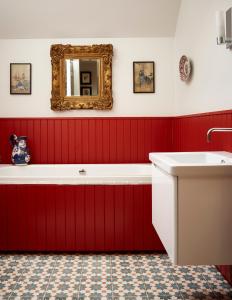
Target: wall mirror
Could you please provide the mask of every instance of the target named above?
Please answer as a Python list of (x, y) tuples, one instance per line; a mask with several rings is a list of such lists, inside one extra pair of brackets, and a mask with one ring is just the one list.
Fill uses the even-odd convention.
[(52, 110), (59, 111), (75, 109), (90, 109), (107, 110), (112, 108), (113, 101), (112, 96), (112, 64), (113, 46), (110, 44), (106, 44), (87, 46), (77, 46), (57, 44), (51, 46), (51, 51), (50, 51), (52, 67), (52, 85), (51, 108)]

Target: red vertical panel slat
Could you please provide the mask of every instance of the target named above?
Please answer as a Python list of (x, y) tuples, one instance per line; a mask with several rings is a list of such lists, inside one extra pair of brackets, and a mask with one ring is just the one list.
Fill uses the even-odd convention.
[(96, 141), (97, 143), (96, 136), (96, 132), (95, 134), (96, 128), (96, 123), (100, 121), (97, 120), (95, 119), (91, 119), (89, 120), (88, 137), (89, 150), (88, 155), (88, 163), (96, 163)]
[(12, 132), (18, 136), (22, 135), (21, 128), (21, 120), (19, 119), (11, 119), (13, 123), (14, 132)]
[(112, 118), (109, 122), (110, 128), (110, 158), (109, 163), (116, 163), (117, 161), (117, 123), (116, 123), (117, 121), (113, 119)]
[(134, 204), (134, 231), (135, 235), (134, 240), (135, 249), (138, 250), (143, 250), (143, 246), (144, 226), (144, 214), (143, 195), (143, 187), (138, 185), (136, 186), (137, 185), (133, 186), (134, 190), (133, 192)]
[(134, 240), (135, 236), (134, 227), (134, 216), (133, 212), (134, 208), (133, 189), (133, 185), (129, 185), (124, 187), (124, 200), (125, 214), (124, 218), (125, 228), (125, 246), (126, 250), (134, 250)]
[(170, 117), (170, 119), (169, 117), (166, 125), (168, 131), (169, 129), (169, 141), (166, 145), (166, 149), (169, 149), (169, 151), (174, 151), (172, 150), (173, 148), (173, 130), (174, 132), (173, 123), (173, 118)]
[(166, 148), (165, 148), (166, 150), (164, 151), (174, 151), (172, 150), (173, 148), (173, 118), (168, 118), (167, 122), (166, 123), (166, 127), (168, 131), (168, 135), (169, 139), (168, 138), (168, 143), (166, 143)]
[(6, 163), (8, 161), (7, 156), (7, 149), (6, 144), (7, 134), (8, 136), (6, 129), (6, 121), (4, 120), (0, 120), (0, 162), (2, 163)]
[(42, 186), (43, 190), (42, 196), (43, 198), (43, 207), (44, 223), (44, 245), (43, 247), (45, 251), (48, 250), (48, 211), (47, 200), (48, 188), (52, 186), (46, 185), (44, 185)]
[(136, 119), (132, 119), (131, 122), (131, 154), (131, 163), (135, 163), (138, 162), (138, 120)]
[(66, 235), (65, 237), (66, 231), (66, 201), (64, 193), (64, 186), (56, 186), (55, 190), (56, 204), (56, 239), (57, 249), (60, 250), (65, 250), (66, 248)]
[(63, 145), (62, 140), (61, 120), (57, 119), (54, 122), (54, 161), (56, 164), (60, 164), (62, 161), (62, 152), (66, 145)]
[(44, 198), (46, 207), (47, 215), (46, 221), (47, 225), (46, 235), (47, 239), (47, 245), (46, 250), (48, 250), (52, 251), (57, 250), (56, 240), (56, 187), (53, 185), (49, 185), (44, 188), (45, 190)]
[(115, 186), (115, 232), (115, 246), (117, 250), (123, 250), (125, 249), (124, 240), (124, 235), (125, 231), (124, 224), (125, 216), (124, 197), (124, 190), (123, 186), (118, 186)]
[(76, 232), (75, 213), (75, 193), (74, 195), (75, 190), (75, 186), (65, 186), (65, 190), (66, 208), (66, 250), (70, 251), (74, 251), (75, 250), (76, 240)]
[(104, 149), (103, 146), (103, 132), (102, 123), (102, 119), (98, 119), (96, 120), (95, 121), (95, 146), (95, 163), (103, 163), (103, 151), (107, 151), (107, 149)]
[(158, 151), (157, 146), (158, 144), (156, 134), (157, 136), (156, 124), (156, 120), (152, 119), (151, 122), (152, 139), (151, 141), (152, 145), (152, 152), (154, 152)]
[(45, 250), (46, 248), (46, 206), (44, 196), (44, 186), (40, 185), (36, 185), (38, 186), (34, 186), (34, 188), (36, 191), (36, 199), (35, 199), (37, 203), (36, 205), (37, 209), (37, 230), (38, 250)]
[(84, 145), (84, 141), (83, 138), (84, 134), (88, 134), (86, 132), (84, 133), (83, 131), (82, 120), (79, 120), (75, 119), (75, 135), (74, 133), (75, 145), (74, 149), (75, 155), (75, 162), (78, 163), (83, 163), (83, 151), (85, 151), (85, 147), (87, 150), (87, 145)]
[(34, 135), (34, 120), (32, 119), (28, 119), (27, 121), (26, 119), (27, 125), (27, 130), (28, 142), (28, 146), (30, 154), (30, 162), (31, 164), (35, 164), (36, 162), (34, 155), (34, 154), (36, 150), (36, 145), (35, 141), (36, 139)]
[(103, 149), (102, 150), (102, 163), (109, 163), (110, 161), (110, 122), (107, 118), (107, 120), (103, 119), (102, 124), (102, 135), (103, 139), (102, 144)]
[(85, 191), (85, 232), (86, 246), (86, 250), (88, 251), (92, 251), (96, 250), (95, 245), (95, 212), (94, 214), (95, 208), (95, 187), (93, 186), (86, 186)]
[[(90, 141), (89, 134), (89, 120), (87, 119), (83, 119), (81, 123), (82, 129), (82, 142), (80, 146), (80, 148), (82, 152), (82, 163), (88, 163), (89, 161), (89, 150), (90, 152), (89, 145), (89, 139)], [(78, 148), (77, 151), (79, 150)]]
[(115, 207), (115, 195), (114, 197), (115, 191), (115, 187), (113, 186), (105, 186), (105, 249), (106, 251), (110, 251), (115, 249), (115, 213), (114, 215)]
[(179, 147), (179, 129), (178, 131), (179, 123), (179, 118), (177, 118), (176, 121), (173, 122), (174, 126), (175, 130), (174, 128), (173, 137), (173, 151), (176, 152), (178, 151)]
[(48, 162), (48, 121), (46, 119), (42, 119), (41, 122), (41, 136), (40, 143), (41, 155), (41, 159), (40, 163), (45, 164)]
[(29, 201), (31, 201), (30, 186), (28, 185), (24, 185), (19, 187), (21, 187), (21, 193), (20, 191), (21, 198), (20, 196), (21, 205), (20, 212), (22, 223), (22, 235), (23, 249), (21, 250), (30, 250), (29, 247), (29, 222), (30, 214), (28, 206)]
[(151, 120), (149, 119), (145, 119), (144, 124), (144, 161), (145, 159), (148, 163), (149, 161), (149, 153), (152, 152), (151, 149), (151, 141), (153, 137), (152, 138), (151, 127)]
[(126, 119), (123, 122), (123, 135), (124, 139), (123, 144), (123, 161), (126, 163), (130, 163), (131, 161), (131, 133), (130, 120)]
[(125, 159), (124, 158), (124, 150), (127, 151), (129, 150), (127, 149), (125, 149), (124, 146), (124, 139), (123, 120), (119, 119), (117, 119), (116, 122), (116, 135), (117, 139), (116, 150), (116, 154), (117, 160), (116, 158), (117, 163), (124, 163)]
[(177, 132), (178, 134), (177, 129), (177, 125), (178, 119), (176, 119), (176, 122), (173, 118), (172, 123), (172, 129), (173, 127), (172, 136), (172, 150), (173, 152), (177, 151)]
[(138, 146), (137, 144), (138, 150), (138, 162), (142, 162), (141, 163), (149, 161), (145, 154), (144, 147), (144, 120), (142, 119), (141, 118), (138, 122)]
[(28, 136), (28, 120), (26, 119), (22, 119), (20, 120), (21, 124), (21, 135), (29, 137)]
[(62, 146), (61, 153), (61, 162), (59, 163), (66, 164), (69, 162), (69, 144), (68, 125), (68, 121), (67, 119), (63, 119), (62, 121), (61, 119), (61, 131), (62, 143), (61, 148)]
[(33, 158), (33, 162), (39, 164), (41, 163), (41, 156), (40, 158), (41, 150), (41, 134), (40, 121), (41, 120), (38, 119), (34, 120), (34, 124), (33, 141), (33, 154), (32, 152)]
[(76, 137), (75, 130), (75, 120), (71, 119), (68, 123), (68, 131), (67, 133), (69, 146), (68, 151), (68, 163), (72, 163), (72, 164), (76, 163), (76, 154), (75, 141)]
[(48, 122), (47, 127), (48, 125), (48, 163), (51, 164), (55, 163), (55, 131), (55, 120), (51, 119), (49, 119)]
[[(8, 224), (8, 229), (9, 227), (8, 233), (10, 237), (10, 250), (20, 250), (21, 243), (19, 237), (20, 237), (19, 232), (20, 234), (20, 220), (19, 211), (20, 199), (17, 185), (12, 185), (9, 190), (8, 199), (10, 202), (10, 207), (9, 212), (10, 210), (10, 216)], [(11, 191), (11, 196), (10, 194)]]
[[(13, 240), (12, 234), (14, 234), (14, 226), (16, 225), (14, 219), (11, 222), (11, 218), (13, 214), (14, 216), (14, 206), (15, 196), (13, 198), (12, 196), (15, 192), (14, 186), (12, 185), (10, 186), (5, 186), (5, 200), (7, 205), (6, 216), (6, 223), (7, 241), (7, 250), (12, 250), (12, 246)], [(13, 209), (13, 213), (12, 211)]]
[(105, 195), (104, 193), (105, 187), (101, 185), (97, 185), (96, 187), (95, 185), (95, 250), (100, 251), (104, 251), (105, 249)]
[[(38, 242), (37, 236), (38, 238), (37, 231), (37, 217), (38, 213), (37, 206), (37, 199), (36, 197), (37, 193), (36, 186), (30, 185), (27, 187), (28, 191), (28, 200), (27, 204), (28, 222), (28, 249), (31, 250), (36, 250), (37, 248), (37, 240)], [(33, 197), (32, 199), (32, 195), (34, 195)]]
[(7, 159), (7, 154), (6, 156), (7, 151), (7, 147), (5, 146), (6, 144), (7, 135), (8, 135), (6, 132), (6, 121), (2, 119), (0, 119), (0, 162), (2, 163), (6, 163)]
[(0, 238), (0, 250), (7, 250), (7, 217), (8, 211), (6, 195), (6, 186), (4, 185), (0, 185), (0, 231), (1, 229)]
[(75, 226), (76, 236), (76, 244), (75, 246), (76, 250), (82, 251), (86, 250), (85, 233), (86, 232), (85, 227), (85, 217), (86, 219), (85, 210), (85, 187), (80, 185), (74, 187), (74, 191), (75, 211), (75, 220), (76, 228)]
[[(191, 118), (188, 118), (184, 120), (182, 128), (182, 135), (184, 138), (182, 142), (182, 146), (184, 147), (184, 151), (191, 151), (193, 150), (193, 146), (192, 142), (194, 140), (189, 138), (190, 133), (189, 130), (189, 123), (190, 125), (189, 121), (193, 121), (194, 122), (195, 122), (195, 118), (194, 118), (191, 120), (189, 119)], [(199, 128), (198, 131), (198, 135), (201, 132), (202, 128)], [(203, 124), (202, 122), (201, 124)], [(189, 141), (190, 140), (190, 143)]]
[(181, 120), (182, 119), (178, 118), (177, 129), (177, 146), (176, 151), (180, 151), (180, 132)]

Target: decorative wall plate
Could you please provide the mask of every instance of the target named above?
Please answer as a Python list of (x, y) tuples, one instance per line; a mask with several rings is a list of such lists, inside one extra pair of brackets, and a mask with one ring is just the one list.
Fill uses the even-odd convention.
[(189, 80), (191, 73), (191, 64), (189, 58), (187, 56), (183, 55), (180, 60), (179, 65), (180, 78), (182, 81), (186, 81)]

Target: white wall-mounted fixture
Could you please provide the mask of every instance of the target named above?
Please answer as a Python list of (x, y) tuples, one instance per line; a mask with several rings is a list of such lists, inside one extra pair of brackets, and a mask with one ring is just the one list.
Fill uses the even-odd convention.
[(232, 47), (232, 8), (229, 8), (226, 12), (222, 11), (217, 11), (216, 14), (216, 18), (217, 38), (217, 43), (218, 45), (225, 44), (227, 49), (231, 49)]
[(231, 219), (232, 203), (231, 199), (232, 191), (232, 153), (226, 152), (209, 152), (188, 152), (150, 153), (149, 157), (152, 162), (152, 223), (164, 246), (172, 262), (178, 265), (232, 265), (232, 226)]

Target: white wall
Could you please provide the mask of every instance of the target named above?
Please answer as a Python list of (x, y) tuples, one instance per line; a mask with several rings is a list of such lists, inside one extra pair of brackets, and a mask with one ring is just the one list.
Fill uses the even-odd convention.
[[(0, 40), (0, 117), (34, 117), (95, 116), (161, 116), (170, 115), (174, 113), (173, 104), (174, 91), (173, 78), (173, 38), (126, 38), (98, 39), (68, 39), (64, 40), (30, 39), (16, 39)], [(50, 45), (55, 43), (70, 43), (76, 45), (107, 43), (112, 43), (114, 47), (113, 68), (113, 94), (114, 102), (112, 111), (79, 110), (63, 112), (54, 112), (50, 109), (51, 79)], [(133, 94), (133, 68), (132, 63), (137, 60), (148, 61), (155, 61), (155, 94)], [(32, 95), (11, 95), (9, 90), (10, 66), (14, 62), (28, 62), (32, 63)]]
[[(177, 115), (231, 109), (232, 107), (232, 51), (226, 49), (225, 45), (216, 46), (216, 22), (215, 20), (216, 10), (225, 10), (232, 6), (232, 0), (182, 0), (177, 25), (175, 41), (175, 62), (174, 66), (175, 90), (175, 94), (174, 98), (175, 104), (175, 111)], [(179, 78), (178, 66), (180, 57), (184, 54), (189, 56), (193, 63), (193, 76), (191, 81), (187, 84), (181, 81)]]

